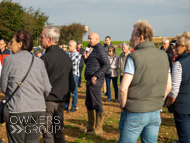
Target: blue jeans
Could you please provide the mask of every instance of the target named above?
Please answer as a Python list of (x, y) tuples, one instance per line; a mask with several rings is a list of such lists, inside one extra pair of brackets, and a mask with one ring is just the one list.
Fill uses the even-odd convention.
[(141, 137), (141, 142), (144, 143), (156, 143), (157, 141), (157, 140), (159, 129), (160, 123), (161, 125), (160, 111), (156, 111), (143, 113), (134, 113), (126, 111), (122, 111), (124, 112), (121, 112), (121, 116), (119, 124), (120, 136), (118, 143), (136, 143), (140, 135)]
[[(73, 99), (72, 104), (72, 108), (76, 109), (78, 100), (78, 82), (79, 76), (73, 75), (73, 76), (75, 83), (76, 87), (75, 85), (75, 89), (72, 93)], [(66, 105), (63, 107), (68, 109), (70, 101), (70, 99), (69, 97), (69, 101), (64, 104)]]
[(112, 80), (114, 88), (115, 94), (115, 99), (118, 99), (118, 90), (117, 81), (118, 77), (108, 77), (110, 78), (106, 78), (106, 83), (107, 93), (108, 99), (111, 99), (111, 94), (110, 81)]
[(190, 115), (186, 114), (179, 114), (174, 112), (174, 117), (177, 131), (180, 143), (190, 143)]

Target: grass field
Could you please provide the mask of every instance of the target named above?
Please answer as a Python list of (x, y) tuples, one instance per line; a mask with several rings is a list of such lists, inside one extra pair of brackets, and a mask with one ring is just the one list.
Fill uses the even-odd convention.
[[(120, 108), (119, 103), (115, 103), (114, 100), (112, 102), (106, 103), (107, 98), (106, 96), (102, 96), (102, 102), (105, 116), (104, 117), (104, 123), (103, 127), (104, 131), (103, 135), (99, 136), (95, 136), (85, 135), (84, 133), (80, 133), (78, 129), (83, 128), (87, 125), (87, 113), (85, 103), (86, 91), (86, 87), (85, 85), (86, 81), (84, 78), (84, 67), (82, 75), (82, 87), (78, 89), (78, 101), (77, 105), (78, 109), (77, 111), (72, 113), (68, 113), (64, 110), (64, 130), (66, 143), (117, 143), (119, 136), (120, 133), (118, 127), (119, 127), (120, 113)], [(171, 141), (175, 140), (178, 138), (173, 115), (167, 111), (167, 108), (162, 108), (163, 112), (161, 112), (161, 117), (162, 121), (159, 132), (158, 139), (157, 143), (171, 143)], [(0, 140), (2, 140), (6, 143), (8, 143), (8, 141), (6, 133), (6, 125), (1, 123), (0, 128)], [(117, 55), (119, 56), (123, 49), (119, 48), (115, 50)], [(114, 99), (114, 90), (112, 86), (111, 91), (112, 99)], [(0, 100), (4, 99), (6, 97), (2, 94), (0, 94)], [(43, 143), (42, 134), (41, 136), (40, 143)], [(140, 143), (140, 137), (137, 142), (138, 143)], [(118, 81), (118, 87), (120, 84), (118, 79)]]

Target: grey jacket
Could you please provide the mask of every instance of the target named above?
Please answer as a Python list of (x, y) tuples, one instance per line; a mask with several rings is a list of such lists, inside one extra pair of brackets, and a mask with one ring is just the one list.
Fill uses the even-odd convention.
[(124, 74), (124, 70), (127, 57), (130, 52), (129, 49), (127, 53), (124, 53), (122, 52), (119, 57), (119, 67), (120, 75), (123, 76)]
[[(49, 93), (51, 89), (51, 87), (47, 73), (43, 62), (40, 58), (34, 57), (34, 59), (33, 64), (29, 73), (22, 85), (13, 96), (9, 102), (9, 108), (10, 112), (16, 112), (20, 113), (24, 112), (28, 112), (45, 111), (46, 106), (45, 105), (45, 98)], [(9, 56), (7, 56), (4, 60), (1, 77), (1, 87), (2, 91), (7, 97), (11, 95), (11, 94), (15, 89), (20, 81), (23, 79), (27, 72), (31, 63), (32, 57), (32, 56), (29, 52), (24, 50), (25, 51), (20, 51), (16, 54)]]

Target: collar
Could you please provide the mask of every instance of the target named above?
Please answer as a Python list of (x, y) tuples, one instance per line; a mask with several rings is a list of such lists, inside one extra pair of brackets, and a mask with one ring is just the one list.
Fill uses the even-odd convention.
[(123, 51), (123, 56), (127, 56), (130, 52), (129, 49), (127, 53), (124, 53)]
[(100, 46), (101, 45), (102, 47), (101, 43), (98, 43), (94, 46), (93, 47), (94, 49)]
[(179, 60), (188, 56), (189, 56), (189, 54), (185, 52), (179, 55), (178, 56), (176, 59), (176, 61), (180, 61)]
[(78, 51), (76, 50), (72, 53), (71, 54), (69, 50), (68, 55), (73, 56), (71, 55), (75, 55)]
[(136, 46), (135, 50), (143, 49), (147, 48), (151, 48), (155, 47), (153, 42), (151, 41), (145, 41), (141, 43)]
[(57, 45), (51, 45), (51, 46), (47, 48), (45, 53), (49, 52), (54, 51), (60, 50), (59, 46)]

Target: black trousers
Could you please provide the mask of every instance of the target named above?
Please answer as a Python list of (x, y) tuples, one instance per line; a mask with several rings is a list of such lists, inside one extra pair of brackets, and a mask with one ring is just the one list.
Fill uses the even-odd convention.
[(40, 134), (41, 130), (44, 126), (45, 116), (45, 111), (40, 111), (42, 112), (38, 112), (14, 113), (10, 113), (10, 118), (8, 123), (6, 123), (7, 135), (9, 142), (10, 143), (39, 143), (40, 139)]
[(88, 79), (86, 85), (86, 96), (85, 105), (86, 105), (88, 110), (96, 110), (96, 112), (102, 113), (103, 111), (102, 103), (101, 92), (101, 87), (102, 87), (104, 82), (104, 78), (100, 79), (97, 79), (97, 82), (94, 86), (91, 82), (91, 79)]
[(63, 112), (64, 102), (60, 103), (50, 102), (46, 102), (45, 122), (45, 128), (42, 129), (43, 137), (43, 139), (44, 143), (65, 143), (65, 141), (63, 129), (64, 124), (63, 123)]
[(83, 68), (84, 67), (79, 67), (79, 73), (80, 75), (79, 76), (78, 85), (81, 85), (82, 77), (81, 76)]

